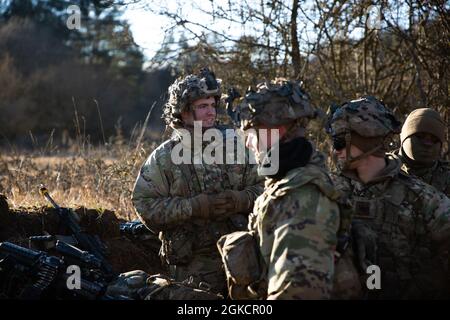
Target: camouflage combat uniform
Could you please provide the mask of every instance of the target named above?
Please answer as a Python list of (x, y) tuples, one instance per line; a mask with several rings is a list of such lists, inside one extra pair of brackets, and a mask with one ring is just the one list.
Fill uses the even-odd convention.
[(257, 231), (257, 238), (262, 256), (268, 268), (267, 278), (268, 284), (267, 299), (325, 299), (330, 297), (333, 280), (334, 263), (333, 259), (336, 243), (336, 235), (339, 224), (339, 210), (336, 203), (337, 195), (325, 168), (322, 154), (315, 152), (307, 165), (290, 171), (282, 180), (267, 179), (264, 192), (256, 201), (252, 218), (251, 228)]
[[(192, 276), (196, 283), (203, 282), (212, 287), (212, 291), (221, 293), (226, 292), (225, 277), (220, 256), (217, 250), (216, 243), (221, 236), (228, 233), (246, 228), (248, 221), (248, 215), (255, 199), (262, 192), (262, 180), (257, 176), (256, 166), (248, 163), (248, 158), (245, 164), (207, 164), (203, 162), (199, 164), (175, 164), (171, 158), (172, 149), (179, 143), (185, 144), (185, 148), (190, 148), (189, 141), (182, 138), (178, 127), (174, 126), (174, 136), (154, 150), (142, 167), (133, 191), (133, 202), (137, 212), (140, 217), (150, 229), (159, 232), (162, 243), (160, 254), (164, 263), (168, 265), (173, 278), (178, 281), (182, 281)], [(208, 219), (196, 218), (191, 199), (200, 194), (214, 195), (226, 190), (238, 190), (244, 192), (248, 205), (247, 211)], [(202, 91), (197, 88), (189, 75), (190, 84), (197, 90), (195, 97), (202, 97)], [(183, 83), (177, 82), (173, 85), (182, 87)], [(240, 140), (235, 139), (235, 148)], [(196, 151), (192, 149), (192, 158)], [(169, 110), (170, 116), (175, 112)], [(185, 90), (174, 90), (181, 93)]]
[[(363, 279), (362, 287), (366, 288), (366, 270), (369, 265), (379, 265), (381, 272), (381, 290), (366, 290), (367, 298), (391, 299), (450, 298), (450, 286), (448, 253), (450, 236), (450, 200), (443, 194), (420, 180), (401, 171), (401, 161), (396, 155), (385, 155), (386, 166), (373, 180), (365, 184), (360, 181), (355, 171), (346, 169), (337, 176), (335, 183), (338, 190), (344, 195), (344, 199), (350, 203), (353, 211), (351, 232), (352, 236), (351, 246), (358, 259), (358, 266)], [(363, 98), (345, 104), (333, 115), (330, 128), (333, 135), (351, 135), (353, 131), (357, 131), (362, 135), (386, 137), (397, 131), (398, 123), (391, 112), (377, 100)]]
[[(336, 244), (336, 235), (339, 224), (339, 211), (336, 202), (337, 196), (324, 165), (324, 157), (311, 146), (312, 153), (304, 165), (295, 166), (279, 177), (266, 177), (264, 193), (256, 200), (248, 228), (255, 233), (256, 241), (265, 266), (264, 270), (267, 288), (259, 298), (276, 299), (329, 299), (332, 287), (334, 268), (334, 256)], [(304, 128), (309, 118), (315, 117), (315, 110), (309, 102), (309, 98), (295, 82), (282, 82), (258, 84), (257, 92), (249, 92), (239, 106), (243, 131), (261, 125), (288, 125), (292, 123)]]
[(402, 168), (407, 174), (413, 175), (419, 178), (428, 184), (432, 185), (434, 187), (438, 190), (444, 193), (450, 198), (450, 164), (448, 161), (438, 160), (433, 166), (429, 167), (416, 167), (409, 165), (404, 161)]

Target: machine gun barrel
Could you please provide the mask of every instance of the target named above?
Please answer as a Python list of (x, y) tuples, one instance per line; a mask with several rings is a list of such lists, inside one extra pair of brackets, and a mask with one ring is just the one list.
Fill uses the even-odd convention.
[(39, 260), (45, 253), (40, 251), (28, 249), (12, 243), (8, 242), (0, 242), (0, 252), (5, 256), (10, 255), (16, 259), (21, 263), (29, 266)]
[(65, 256), (69, 256), (74, 258), (90, 266), (92, 266), (96, 268), (101, 268), (102, 264), (102, 261), (87, 251), (85, 251), (78, 249), (78, 248), (59, 240), (56, 243), (55, 248), (58, 252)]
[(91, 253), (95, 256), (102, 261), (102, 268), (106, 273), (110, 274), (114, 273), (112, 267), (108, 262), (104, 256), (104, 253), (101, 247), (101, 243), (89, 235), (84, 233), (78, 223), (78, 220), (73, 211), (67, 208), (62, 208), (53, 200), (45, 186), (41, 184), (40, 187), (40, 192), (53, 206), (57, 211), (62, 221), (67, 227), (71, 232), (77, 241), (80, 246)]

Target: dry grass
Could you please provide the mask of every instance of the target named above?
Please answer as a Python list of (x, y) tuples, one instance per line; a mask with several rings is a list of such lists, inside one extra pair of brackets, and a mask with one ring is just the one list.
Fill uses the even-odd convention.
[[(129, 220), (136, 217), (131, 201), (131, 192), (141, 166), (146, 158), (159, 143), (161, 138), (150, 132), (145, 132), (148, 116), (142, 127), (134, 129), (128, 141), (124, 138), (119, 128), (114, 137), (110, 137), (108, 144), (95, 147), (78, 130), (78, 135), (69, 147), (62, 149), (58, 146), (54, 146), (51, 137), (44, 146), (40, 146), (36, 143), (32, 151), (21, 152), (11, 146), (7, 152), (0, 151), (0, 193), (7, 196), (10, 207), (14, 209), (47, 206), (46, 200), (39, 195), (38, 186), (42, 183), (46, 185), (55, 201), (64, 207), (76, 207), (83, 206), (87, 208), (102, 209), (107, 209), (115, 212), (118, 217)], [(308, 137), (314, 144), (316, 148), (330, 156), (331, 151), (328, 137), (323, 130), (323, 124), (319, 122), (312, 122), (309, 131)], [(332, 157), (327, 157), (327, 164), (330, 169), (334, 169)]]
[(0, 241), (9, 241), (23, 245), (28, 245), (28, 236), (46, 234), (60, 234), (61, 230), (58, 217), (53, 209), (48, 208), (49, 204), (39, 193), (39, 184), (44, 184), (56, 202), (63, 207), (74, 208), (80, 218), (80, 225), (87, 233), (98, 235), (109, 249), (108, 259), (117, 273), (138, 269), (144, 270), (152, 274), (166, 272), (158, 256), (160, 243), (156, 237), (145, 241), (132, 241), (120, 235), (119, 226), (120, 219), (131, 220), (136, 218), (131, 201), (131, 192), (140, 168), (145, 159), (156, 146), (156, 142), (144, 141), (144, 131), (140, 130), (138, 138), (133, 136), (127, 141), (119, 134), (111, 138), (108, 144), (95, 147), (85, 139), (78, 139), (71, 145), (63, 150), (49, 142), (43, 148), (36, 145), (34, 150), (20, 151), (11, 146), (7, 152), (0, 150), (0, 193), (8, 198), (9, 210), (0, 204)]
[[(49, 189), (50, 193), (57, 203), (66, 207), (76, 207), (83, 206), (87, 208), (107, 209), (115, 212), (118, 217), (130, 220), (136, 217), (131, 201), (131, 192), (141, 166), (147, 157), (158, 144), (153, 138), (148, 142), (143, 139), (144, 133), (141, 128), (126, 142), (119, 130), (115, 137), (110, 138), (111, 143), (104, 146), (95, 147), (80, 135), (69, 148), (62, 150), (48, 141), (44, 147), (36, 145), (33, 151), (17, 151), (13, 146), (6, 152), (0, 151), (0, 193), (7, 196), (9, 204), (12, 209), (22, 209), (45, 206), (47, 202), (39, 193), (39, 184), (43, 184)], [(329, 147), (323, 133), (319, 131), (319, 134), (309, 136), (315, 143), (316, 147), (327, 152)], [(328, 158), (328, 166), (332, 164)]]
[(126, 142), (120, 135), (112, 139), (113, 143), (99, 147), (95, 147), (80, 138), (77, 144), (66, 150), (62, 151), (54, 146), (44, 148), (36, 148), (32, 151), (20, 152), (13, 148), (5, 152), (0, 152), (0, 193), (7, 196), (10, 207), (14, 209), (25, 208), (47, 205), (46, 200), (40, 196), (38, 186), (42, 183), (49, 189), (50, 193), (57, 203), (66, 207), (74, 207), (83, 206), (89, 208), (106, 209), (115, 211), (117, 216), (128, 220), (135, 218), (134, 210), (131, 201), (131, 192), (139, 170), (143, 162), (157, 144), (153, 142), (142, 142), (142, 133), (136, 138)]

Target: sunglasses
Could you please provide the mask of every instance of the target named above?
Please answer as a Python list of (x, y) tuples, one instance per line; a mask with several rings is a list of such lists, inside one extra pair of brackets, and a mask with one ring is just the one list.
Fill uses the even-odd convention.
[(341, 150), (345, 148), (346, 146), (346, 141), (344, 136), (335, 136), (331, 139), (333, 139), (333, 148), (336, 150)]

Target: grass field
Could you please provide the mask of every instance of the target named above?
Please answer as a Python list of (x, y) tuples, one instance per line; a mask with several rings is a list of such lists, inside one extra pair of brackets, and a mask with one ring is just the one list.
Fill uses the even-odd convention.
[(110, 145), (95, 147), (89, 145), (84, 148), (72, 148), (64, 151), (60, 150), (52, 153), (44, 150), (19, 151), (12, 149), (0, 152), (0, 194), (7, 196), (9, 205), (12, 209), (38, 207), (49, 205), (39, 193), (39, 184), (43, 184), (49, 189), (50, 193), (57, 203), (66, 207), (77, 207), (81, 206), (98, 209), (107, 209), (115, 212), (118, 217), (129, 220), (135, 218), (130, 198), (133, 185), (141, 165), (156, 145), (155, 143), (115, 143)]
[(38, 148), (31, 150), (18, 150), (13, 147), (0, 151), (0, 195), (6, 196), (9, 210), (0, 204), (0, 241), (8, 241), (27, 246), (29, 236), (48, 234), (60, 234), (59, 218), (48, 202), (39, 193), (39, 185), (44, 183), (53, 198), (60, 206), (73, 208), (81, 219), (79, 224), (87, 233), (98, 235), (109, 249), (108, 259), (116, 272), (123, 272), (142, 268), (151, 274), (165, 272), (158, 256), (159, 244), (157, 237), (143, 242), (131, 241), (119, 233), (119, 221), (136, 219), (131, 200), (131, 192), (140, 168), (145, 159), (155, 147), (156, 143), (135, 141), (126, 143), (119, 139), (114, 139), (112, 143), (95, 147), (90, 144), (76, 144), (64, 149), (58, 147)]
[[(0, 150), (0, 194), (6, 195), (10, 207), (14, 209), (23, 208), (40, 207), (48, 205), (44, 198), (39, 194), (39, 184), (43, 184), (49, 189), (50, 193), (57, 203), (66, 207), (84, 207), (92, 209), (107, 209), (115, 212), (117, 217), (129, 220), (136, 217), (131, 201), (131, 193), (140, 168), (145, 160), (161, 141), (161, 135), (149, 132), (144, 139), (146, 121), (143, 126), (134, 130), (130, 138), (126, 139), (121, 136), (120, 132), (108, 139), (109, 143), (95, 146), (89, 143), (89, 139), (80, 134), (72, 142), (68, 147), (53, 146), (50, 141), (41, 146), (36, 144), (33, 150), (19, 150), (12, 146)], [(309, 139), (314, 142), (315, 147), (330, 156), (329, 139), (319, 127), (313, 127)], [(332, 157), (327, 156), (327, 164), (330, 169), (334, 169)]]

